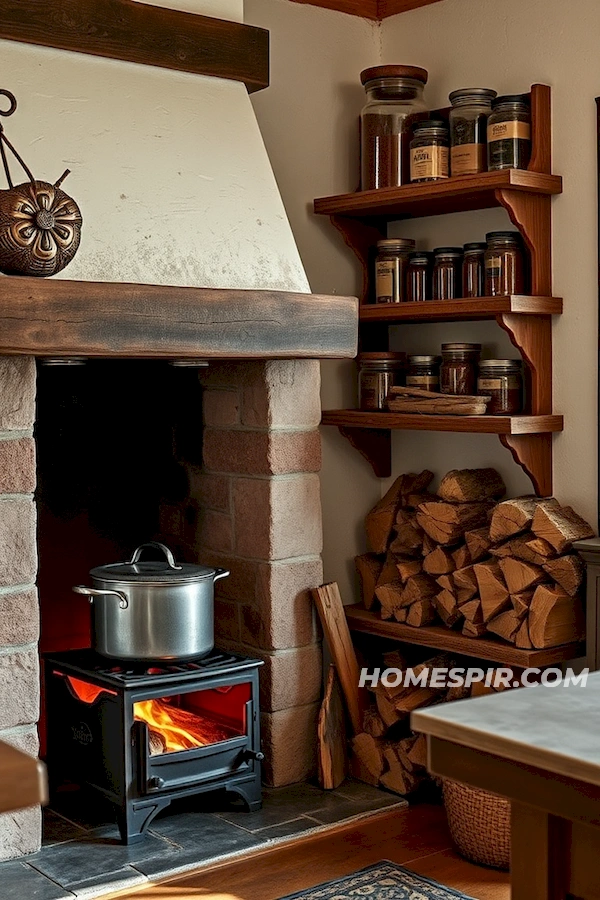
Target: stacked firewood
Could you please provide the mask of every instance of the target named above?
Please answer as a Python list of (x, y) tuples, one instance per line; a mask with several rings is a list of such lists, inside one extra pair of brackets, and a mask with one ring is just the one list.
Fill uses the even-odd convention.
[(500, 475), (494, 469), (452, 470), (442, 480), (436, 495), (427, 492), (434, 476), (431, 472), (401, 475), (366, 517), (365, 524), (370, 552), (355, 558), (365, 608), (379, 608), (381, 617), (416, 627), (442, 624), (462, 631), (464, 635), (476, 638), (486, 634), (495, 635), (523, 649), (548, 648), (583, 638), (583, 610), (581, 598), (585, 564), (572, 549), (572, 542), (595, 535), (591, 526), (569, 507), (562, 507), (555, 498), (520, 497), (499, 502), (507, 490)]
[[(363, 777), (390, 790), (403, 795), (413, 793), (422, 782), (431, 777), (427, 774), (426, 739), (424, 735), (410, 730), (410, 714), (413, 710), (440, 703), (491, 693), (504, 689), (506, 685), (494, 688), (496, 671), (492, 666), (487, 671), (489, 688), (482, 679), (471, 686), (447, 687), (442, 688), (430, 686), (431, 674), (423, 679), (427, 684), (415, 684), (424, 669), (451, 669), (456, 666), (456, 661), (446, 654), (440, 654), (416, 666), (411, 667), (412, 677), (410, 685), (404, 687), (405, 677), (395, 686), (386, 686), (380, 679), (374, 688), (370, 688), (373, 701), (366, 709), (363, 716), (363, 730), (352, 739), (352, 751), (362, 764)], [(405, 673), (409, 665), (399, 651), (392, 651), (383, 655), (383, 668), (397, 669)]]

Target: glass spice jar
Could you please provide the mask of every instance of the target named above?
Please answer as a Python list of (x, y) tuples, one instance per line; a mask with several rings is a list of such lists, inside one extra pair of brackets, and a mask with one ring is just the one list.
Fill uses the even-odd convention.
[(434, 250), (434, 263), (432, 281), (432, 294), (433, 300), (451, 300), (460, 296), (462, 284), (462, 257), (463, 251), (461, 247), (439, 247)]
[(515, 231), (499, 231), (486, 234), (487, 247), (484, 255), (485, 263), (485, 288), (486, 296), (521, 294), (525, 293), (525, 279), (523, 246), (520, 233)]
[(442, 120), (428, 120), (415, 123), (413, 127), (413, 138), (410, 143), (410, 177), (411, 183), (429, 182), (449, 178), (449, 134), (447, 124)]
[(479, 373), (477, 383), (477, 394), (492, 396), (485, 412), (492, 415), (513, 415), (521, 413), (523, 408), (523, 396), (522, 365), (520, 360), (502, 359), (488, 359), (479, 361)]
[(451, 175), (472, 174), (487, 171), (487, 129), (488, 117), (492, 109), (492, 101), (498, 92), (485, 88), (463, 88), (450, 93), (449, 98), (453, 108), (449, 111), (450, 134), (450, 163)]
[(406, 300), (406, 284), (410, 253), (415, 250), (415, 240), (399, 238), (397, 239), (385, 239), (377, 242), (377, 256), (375, 264), (375, 297), (376, 303), (399, 303)]
[(530, 95), (507, 95), (499, 97), (492, 101), (492, 111), (488, 119), (487, 131), (488, 153), (488, 170), (498, 170), (510, 168), (526, 169), (529, 163), (531, 154)]
[(361, 191), (401, 185), (409, 182), (409, 146), (412, 125), (416, 120), (427, 116), (427, 108), (423, 98), (423, 92), (428, 76), (427, 71), (419, 67), (396, 65), (370, 67), (361, 72), (361, 81), (365, 88), (367, 100), (360, 114), (361, 132)]
[(358, 355), (357, 360), (359, 369), (358, 376), (358, 386), (359, 408), (363, 410), (385, 410), (387, 396), (391, 387), (402, 383), (406, 366), (406, 354), (402, 352), (365, 352)]
[(462, 271), (462, 298), (473, 298), (485, 296), (485, 269), (484, 256), (488, 244), (481, 242), (466, 243), (463, 248), (464, 252)]
[(429, 391), (439, 391), (439, 369), (440, 357), (433, 355), (410, 355), (408, 358), (408, 368), (406, 378), (406, 386)]
[(423, 302), (431, 299), (431, 285), (433, 256), (430, 252), (418, 251), (410, 254), (410, 257), (407, 276), (407, 298), (408, 302)]
[(475, 395), (476, 387), (476, 367), (481, 351), (481, 344), (475, 343), (444, 343), (442, 347), (442, 363), (440, 369), (440, 391), (445, 394), (464, 395)]

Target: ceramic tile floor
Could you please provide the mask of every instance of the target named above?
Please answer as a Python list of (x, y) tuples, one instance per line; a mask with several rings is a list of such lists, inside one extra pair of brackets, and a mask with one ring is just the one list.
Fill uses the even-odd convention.
[(406, 806), (404, 799), (357, 781), (347, 780), (334, 792), (325, 792), (311, 784), (305, 783), (274, 789), (264, 788), (262, 810), (248, 814), (238, 800), (230, 800), (223, 792), (193, 797), (173, 804), (153, 821), (145, 841), (128, 847), (121, 844), (110, 805), (76, 791), (62, 795), (52, 808), (44, 811), (44, 844), (40, 852), (19, 860), (0, 863), (1, 900), (61, 900), (65, 898), (90, 898), (211, 863), (217, 859), (262, 848), (276, 841), (286, 840), (357, 817), (369, 816), (378, 810)]

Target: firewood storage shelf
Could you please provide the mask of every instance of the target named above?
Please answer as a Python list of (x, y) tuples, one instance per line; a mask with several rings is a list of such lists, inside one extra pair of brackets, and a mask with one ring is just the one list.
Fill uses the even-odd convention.
[(518, 668), (538, 667), (542, 668), (585, 656), (585, 643), (571, 643), (545, 649), (520, 649), (490, 637), (475, 638), (462, 635), (443, 626), (432, 625), (417, 627), (381, 619), (378, 613), (365, 609), (362, 603), (345, 607), (346, 618), (351, 632), (359, 632), (371, 635), (472, 657)]
[[(562, 416), (552, 414), (552, 316), (562, 313), (562, 300), (552, 296), (551, 238), (551, 196), (562, 192), (562, 178), (551, 173), (551, 90), (546, 84), (531, 86), (532, 154), (528, 170), (508, 170), (452, 177), (447, 180), (351, 193), (314, 200), (314, 212), (329, 217), (360, 261), (364, 274), (359, 316), (361, 344), (363, 350), (386, 350), (389, 346), (389, 324), (492, 319), (506, 331), (526, 364), (528, 407), (525, 414), (516, 417), (395, 415), (347, 410), (324, 411), (322, 424), (334, 425), (371, 464), (378, 477), (391, 476), (391, 429), (496, 433), (532, 481), (536, 493), (543, 497), (552, 494), (552, 433), (563, 430)], [(369, 302), (372, 296), (371, 278), (373, 250), (378, 240), (387, 236), (387, 224), (394, 220), (484, 209), (502, 206), (522, 235), (530, 256), (531, 295), (439, 301), (382, 306)]]

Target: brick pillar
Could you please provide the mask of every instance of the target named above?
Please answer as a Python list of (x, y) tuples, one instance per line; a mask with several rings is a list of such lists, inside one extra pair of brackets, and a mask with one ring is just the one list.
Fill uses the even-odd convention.
[(321, 693), (322, 669), (320, 637), (308, 589), (322, 583), (322, 535), (319, 478), (321, 452), (318, 428), (320, 417), (320, 378), (318, 361), (214, 363), (200, 376), (204, 386), (204, 468), (188, 467), (191, 507), (182, 515), (186, 549), (200, 561), (229, 568), (232, 576), (216, 583), (216, 641), (219, 646), (265, 660), (260, 676), (263, 744), (266, 756), (263, 773), (268, 784), (283, 785), (310, 777), (315, 771), (316, 723)]
[[(0, 357), (0, 739), (36, 756), (39, 749), (36, 723), (39, 716), (39, 668), (37, 646), (39, 635), (39, 609), (35, 583), (37, 568), (36, 521), (33, 494), (35, 487), (35, 451), (32, 433), (35, 411), (35, 361), (29, 357)], [(41, 810), (37, 807), (0, 815), (0, 859), (4, 860), (35, 852), (41, 845)]]

